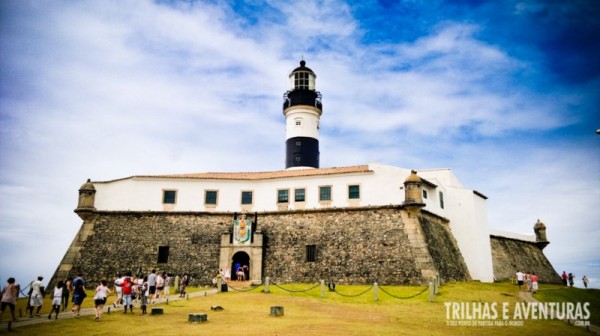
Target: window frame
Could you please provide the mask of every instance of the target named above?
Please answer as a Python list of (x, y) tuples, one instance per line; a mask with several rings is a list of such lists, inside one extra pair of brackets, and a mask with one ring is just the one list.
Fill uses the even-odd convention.
[[(306, 188), (302, 187), (303, 188), (295, 188), (294, 191), (294, 201), (295, 203), (299, 203), (306, 202)], [(302, 199), (300, 200), (298, 199), (299, 193), (297, 192), (302, 191)]]
[[(277, 204), (289, 204), (289, 189), (277, 189)], [(280, 197), (282, 192), (285, 192), (285, 201), (282, 201), (281, 197)]]
[[(177, 204), (178, 189), (163, 189), (162, 192), (162, 204), (167, 205), (173, 204)], [(172, 202), (167, 202), (167, 197), (167, 193), (173, 193)], [(168, 200), (170, 200), (170, 196), (169, 198)]]
[[(319, 196), (319, 202), (331, 202), (332, 200), (332, 187), (333, 186), (329, 185), (318, 186)], [(326, 188), (330, 189), (328, 193), (329, 199), (324, 199), (322, 198), (323, 194), (322, 190)]]
[[(204, 205), (207, 206), (217, 206), (218, 204), (219, 194), (219, 190), (210, 189), (206, 189), (205, 191), (204, 189)], [(208, 201), (209, 199), (208, 194), (210, 193), (215, 193), (214, 202), (215, 203), (209, 203)]]
[[(361, 191), (360, 184), (349, 184), (348, 187), (347, 192), (348, 192), (347, 196), (349, 200), (360, 200), (361, 198)], [(356, 187), (357, 189), (357, 197), (352, 197), (353, 195), (351, 189), (351, 188)]]
[[(242, 206), (247, 205), (251, 205), (255, 204), (252, 202), (254, 201), (253, 192), (252, 190), (242, 190), (240, 196), (240, 203)], [(249, 192), (250, 198), (250, 203), (244, 203), (245, 200), (244, 195), (244, 194), (248, 194)]]

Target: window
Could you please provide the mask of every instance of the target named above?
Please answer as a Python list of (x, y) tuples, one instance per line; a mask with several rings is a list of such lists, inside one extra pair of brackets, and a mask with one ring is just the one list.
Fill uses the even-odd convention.
[(166, 263), (168, 262), (169, 250), (169, 246), (159, 246), (158, 249), (158, 258), (157, 262), (160, 263)]
[(252, 204), (252, 191), (242, 191), (241, 200), (241, 204), (243, 205), (247, 205)]
[(428, 194), (427, 191), (428, 190), (422, 190), (422, 194), (424, 199), (427, 199)]
[(301, 141), (296, 141), (296, 146), (301, 146), (302, 145)]
[(174, 190), (163, 190), (163, 204), (175, 204), (176, 202), (176, 196), (177, 192)]
[(294, 82), (295, 88), (296, 89), (300, 89), (305, 90), (309, 89), (309, 73), (307, 72), (296, 72), (294, 76), (295, 84)]
[(315, 262), (317, 258), (317, 254), (316, 245), (306, 245), (306, 262)]
[(319, 201), (331, 201), (331, 186), (322, 186), (320, 187), (319, 188)]
[(210, 190), (206, 190), (205, 193), (205, 204), (210, 205), (216, 205), (217, 203), (218, 191)]
[(295, 120), (295, 125), (297, 126), (301, 126), (301, 120)]
[(440, 191), (439, 194), (440, 206), (443, 210), (444, 208), (444, 197), (443, 192)]
[(289, 192), (286, 188), (286, 190), (278, 190), (278, 194), (277, 201), (279, 203), (288, 203), (289, 201)]
[(302, 158), (302, 156), (300, 155), (295, 155), (294, 159), (296, 163), (297, 162), (301, 162)]
[(351, 199), (360, 199), (360, 186), (358, 185), (350, 185), (348, 189), (348, 198)]
[(295, 189), (295, 202), (304, 202), (305, 200), (305, 189), (303, 188), (301, 189)]

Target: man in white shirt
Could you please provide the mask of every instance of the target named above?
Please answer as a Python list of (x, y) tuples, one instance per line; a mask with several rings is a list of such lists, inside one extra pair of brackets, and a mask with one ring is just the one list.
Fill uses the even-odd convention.
[(519, 287), (520, 291), (524, 282), (524, 275), (519, 269), (516, 274), (517, 280)]
[(44, 288), (42, 282), (43, 278), (42, 276), (38, 276), (37, 280), (32, 282), (31, 285), (32, 290), (29, 305), (32, 307), (30, 311), (30, 318), (33, 318), (33, 308), (37, 306), (36, 316), (40, 316), (40, 311), (42, 307), (43, 303), (43, 294)]

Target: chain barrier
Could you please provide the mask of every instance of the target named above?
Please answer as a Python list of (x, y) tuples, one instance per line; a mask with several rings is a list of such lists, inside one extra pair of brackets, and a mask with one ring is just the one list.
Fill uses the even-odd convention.
[(237, 288), (233, 286), (229, 285), (229, 283), (226, 283), (227, 287), (230, 289), (240, 292), (249, 292), (253, 290), (257, 289), (263, 286), (263, 283), (260, 283), (262, 284), (256, 286), (252, 286), (249, 288)]
[(271, 284), (275, 286), (276, 287), (288, 292), (306, 292), (311, 290), (320, 286), (320, 284), (316, 284), (316, 285), (307, 289), (301, 290), (292, 290), (284, 288), (273, 282)]
[(429, 287), (425, 287), (423, 290), (416, 294), (411, 296), (408, 296), (404, 297), (395, 295), (390, 293), (383, 288), (384, 287), (379, 287), (380, 290), (390, 296), (397, 299), (410, 299), (418, 296), (425, 292), (429, 289)]
[(373, 288), (372, 284), (371, 286), (362, 292), (357, 294), (344, 294), (340, 293), (336, 290), (333, 292), (341, 296), (348, 297), (357, 297), (366, 293), (372, 289)]

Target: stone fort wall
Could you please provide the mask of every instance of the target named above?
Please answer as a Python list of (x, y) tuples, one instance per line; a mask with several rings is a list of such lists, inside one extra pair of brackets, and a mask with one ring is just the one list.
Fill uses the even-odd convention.
[(561, 283), (560, 277), (543, 253), (542, 249), (536, 243), (491, 235), (491, 240), (493, 264), (494, 274), (497, 281), (510, 280), (515, 277), (517, 271), (536, 273), (541, 283)]
[[(264, 245), (262, 277), (268, 276), (278, 282), (315, 283), (322, 279), (339, 283), (369, 284), (376, 281), (382, 285), (401, 284), (420, 284), (428, 282), (433, 274), (439, 273), (443, 281), (456, 280), (469, 280), (468, 271), (445, 219), (424, 211), (412, 215), (400, 206), (273, 212), (258, 213), (256, 225), (263, 235)], [(94, 212), (88, 215), (50, 283), (80, 273), (93, 285), (101, 279), (113, 279), (116, 274), (127, 270), (146, 274), (152, 269), (178, 274), (185, 272), (192, 274), (193, 284), (200, 285), (209, 284), (218, 272), (221, 234), (232, 232), (233, 213), (181, 212)], [(158, 263), (158, 246), (169, 246), (169, 254), (167, 263)], [(316, 262), (306, 262), (306, 245), (316, 245)]]

